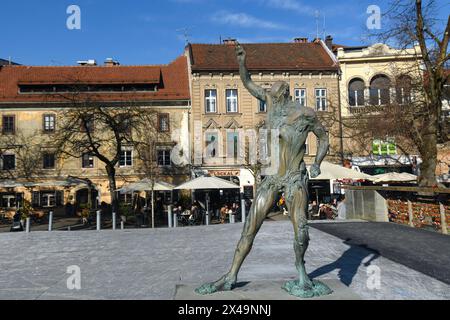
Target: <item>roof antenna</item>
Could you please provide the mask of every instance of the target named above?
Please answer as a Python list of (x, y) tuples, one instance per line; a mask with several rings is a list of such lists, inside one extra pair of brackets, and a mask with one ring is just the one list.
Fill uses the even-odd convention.
[(176, 32), (183, 32), (183, 35), (185, 39), (185, 45), (188, 45), (189, 43), (189, 37), (190, 35), (188, 31), (192, 28), (189, 27), (185, 27), (177, 29), (176, 28)]
[(319, 10), (317, 10), (315, 11), (316, 27), (316, 39), (320, 38), (319, 37), (319, 20), (320, 14)]
[(325, 13), (323, 16), (323, 38), (321, 39), (325, 39)]

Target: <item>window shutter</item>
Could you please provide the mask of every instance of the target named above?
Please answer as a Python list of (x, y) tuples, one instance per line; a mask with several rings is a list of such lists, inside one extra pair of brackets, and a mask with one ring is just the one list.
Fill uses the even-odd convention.
[(56, 196), (55, 194), (56, 200), (56, 206), (63, 206), (63, 199), (64, 191), (56, 191)]
[(32, 206), (35, 207), (39, 207), (40, 205), (40, 193), (37, 191), (33, 191), (32, 196)]

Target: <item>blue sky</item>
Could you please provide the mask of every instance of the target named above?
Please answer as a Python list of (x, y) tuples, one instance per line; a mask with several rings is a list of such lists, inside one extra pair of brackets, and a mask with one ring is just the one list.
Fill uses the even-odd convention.
[[(118, 60), (123, 64), (161, 64), (170, 62), (183, 52), (185, 41), (183, 28), (187, 28), (190, 42), (199, 43), (219, 43), (220, 39), (231, 37), (236, 38), (242, 42), (287, 42), (296, 37), (314, 38), (316, 34), (316, 10), (319, 10), (319, 33), (323, 36), (323, 20), (325, 15), (325, 34), (332, 34), (336, 43), (355, 45), (367, 43), (366, 34), (367, 7), (372, 4), (379, 5), (383, 12), (387, 7), (386, 0), (350, 0), (342, 1), (318, 0), (314, 1), (298, 0), (132, 0), (125, 1), (115, 0), (54, 0), (26, 1), (22, 0), (8, 1), (3, 0), (0, 9), (0, 26), (2, 35), (0, 39), (0, 57), (31, 65), (73, 65), (77, 60), (94, 59), (102, 63), (108, 56)], [(66, 21), (69, 16), (66, 11), (70, 4), (78, 5), (81, 10), (81, 30), (69, 30), (66, 26)]]

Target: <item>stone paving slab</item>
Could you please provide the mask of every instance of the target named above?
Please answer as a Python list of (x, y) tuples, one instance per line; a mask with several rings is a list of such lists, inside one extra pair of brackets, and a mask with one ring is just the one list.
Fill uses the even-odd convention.
[(402, 264), (446, 283), (450, 285), (450, 236), (431, 231), (423, 230), (393, 223), (372, 222), (360, 223), (353, 222), (344, 224), (316, 223), (311, 226), (315, 228), (345, 240), (349, 244), (353, 245), (366, 246), (376, 251), (382, 256), (391, 260)]
[(219, 292), (209, 295), (200, 295), (194, 292), (195, 286), (184, 285), (182, 284), (176, 286), (174, 300), (360, 300), (360, 298), (350, 289), (337, 279), (323, 279), (322, 282), (334, 291), (329, 295), (306, 299), (293, 296), (281, 288), (286, 281), (253, 281), (246, 283), (237, 283), (237, 287), (231, 291)]
[[(173, 299), (175, 292), (175, 286), (180, 283), (193, 286), (216, 280), (228, 270), (242, 230), (243, 224), (187, 227), (171, 229), (161, 229), (82, 231), (62, 231), (0, 234), (0, 299), (125, 299), (129, 300), (148, 299)], [(363, 299), (450, 299), (450, 286), (431, 277), (388, 259), (367, 248), (347, 243), (343, 240), (314, 228), (310, 228), (311, 243), (305, 256), (307, 271), (317, 279), (337, 279)], [(255, 239), (253, 248), (242, 268), (238, 281), (289, 280), (296, 278), (292, 224), (288, 221), (266, 221)], [(67, 273), (67, 268), (73, 265), (79, 266), (81, 271), (81, 290), (71, 290), (67, 289), (67, 280), (71, 275)], [(370, 278), (372, 268), (380, 268), (380, 287), (370, 289), (367, 284)]]

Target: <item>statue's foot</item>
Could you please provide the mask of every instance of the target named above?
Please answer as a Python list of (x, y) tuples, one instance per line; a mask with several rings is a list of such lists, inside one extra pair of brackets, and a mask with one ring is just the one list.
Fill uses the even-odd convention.
[(236, 283), (236, 279), (229, 278), (228, 276), (224, 276), (218, 280), (214, 282), (208, 283), (206, 283), (195, 289), (195, 293), (203, 295), (210, 294), (220, 291), (228, 291), (232, 290)]
[(321, 282), (316, 280), (313, 280), (301, 283), (297, 280), (293, 280), (285, 283), (282, 288), (287, 291), (291, 295), (303, 298), (309, 298), (321, 296), (330, 294), (333, 292), (328, 286)]

